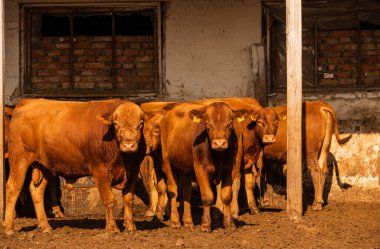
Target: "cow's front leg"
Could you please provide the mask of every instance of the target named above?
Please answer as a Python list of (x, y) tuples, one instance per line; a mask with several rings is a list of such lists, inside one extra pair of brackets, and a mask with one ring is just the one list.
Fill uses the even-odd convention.
[[(248, 205), (250, 210), (251, 214), (257, 214), (260, 212), (256, 204), (256, 201), (254, 197), (255, 183), (256, 176), (253, 173), (251, 168), (245, 170), (245, 187), (247, 198)], [(252, 168), (256, 166), (254, 165), (252, 165)]]
[(139, 171), (139, 170), (136, 169), (132, 170), (130, 179), (128, 179), (127, 187), (123, 189), (123, 193), (124, 211), (124, 222), (125, 230), (128, 231), (135, 231), (136, 227), (134, 222), (133, 211), (133, 205), (134, 193), (138, 175)]
[(224, 207), (224, 224), (225, 228), (235, 228), (235, 227), (231, 213), (231, 203), (233, 194), (232, 191), (232, 183), (233, 181), (231, 173), (225, 172), (224, 173), (222, 180), (221, 199), (223, 203)]
[(108, 172), (105, 168), (104, 170), (99, 170), (95, 171), (93, 175), (100, 194), (102, 200), (106, 210), (106, 231), (108, 232), (115, 233), (120, 232), (120, 231), (117, 226), (115, 221), (113, 212), (115, 204), (115, 198), (111, 188), (111, 178)]
[(239, 212), (238, 197), (241, 184), (241, 175), (239, 174), (237, 178), (236, 176), (233, 180), (232, 187), (232, 200), (230, 206), (231, 204), (231, 214), (234, 219), (238, 219), (239, 217)]
[(221, 182), (219, 182), (216, 187), (216, 195), (217, 193), (215, 207), (213, 213), (213, 218), (216, 219), (220, 217), (223, 212), (223, 204), (221, 200)]
[(201, 224), (201, 230), (205, 232), (211, 232), (211, 225), (210, 208), (212, 204), (213, 200), (213, 194), (212, 190), (210, 186), (209, 179), (207, 172), (205, 170), (206, 167), (198, 163), (195, 163), (194, 167), (196, 176), (200, 190), (203, 207), (203, 214)]

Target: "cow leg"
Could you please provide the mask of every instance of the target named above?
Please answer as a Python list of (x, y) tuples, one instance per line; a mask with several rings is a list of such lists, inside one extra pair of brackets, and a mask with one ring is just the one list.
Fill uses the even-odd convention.
[(225, 174), (225, 175), (222, 180), (221, 197), (221, 199), (224, 205), (224, 220), (223, 220), (225, 229), (226, 228), (235, 228), (232, 215), (231, 214), (231, 210), (232, 192), (232, 182), (233, 182), (231, 174)]
[(158, 200), (156, 211), (156, 216), (159, 220), (163, 220), (164, 212), (165, 212), (165, 208), (167, 201), (167, 194), (166, 196), (167, 190), (167, 186), (163, 177), (160, 177), (157, 182)]
[(133, 203), (135, 187), (137, 182), (137, 179), (139, 171), (135, 170), (131, 172), (131, 179), (129, 179), (127, 185), (125, 189), (123, 189), (124, 212), (124, 225), (126, 230), (129, 231), (135, 231), (136, 227), (134, 222), (133, 211)]
[(32, 180), (29, 187), (30, 192), (33, 202), (38, 222), (38, 226), (42, 229), (42, 232), (46, 233), (51, 231), (52, 230), (48, 222), (44, 206), (44, 192), (47, 185), (47, 180), (43, 175), (39, 168), (33, 168), (32, 176)]
[(232, 193), (231, 210), (231, 214), (234, 219), (238, 219), (239, 217), (239, 211), (238, 198), (239, 192), (241, 185), (241, 175), (239, 174), (237, 178), (236, 176), (233, 180), (232, 185)]
[(8, 180), (6, 184), (6, 204), (4, 224), (3, 224), (5, 232), (8, 236), (14, 234), (14, 229), (15, 207), (16, 203), (23, 185), (28, 167), (29, 167), (33, 160), (24, 158), (10, 157), (10, 172)]
[(212, 190), (210, 186), (209, 179), (206, 171), (205, 170), (206, 167), (205, 166), (201, 164), (195, 163), (194, 167), (196, 176), (200, 190), (203, 207), (203, 214), (201, 224), (201, 230), (205, 232), (211, 232), (211, 225), (210, 208), (214, 199)]
[(144, 160), (140, 167), (141, 169), (140, 171), (144, 186), (149, 195), (149, 205), (148, 209), (145, 214), (146, 217), (153, 217), (155, 214), (158, 200), (158, 194), (155, 183), (156, 183), (156, 176), (154, 168), (153, 160), (151, 156), (145, 156)]
[(316, 156), (311, 156), (307, 158), (307, 165), (311, 175), (314, 187), (314, 201), (312, 205), (312, 209), (315, 210), (321, 210), (323, 201), (321, 190), (321, 170), (318, 164), (318, 162)]
[[(163, 156), (162, 167), (167, 177), (167, 188), (171, 206), (171, 226), (174, 228), (179, 229), (181, 225), (180, 224), (179, 214), (178, 212), (177, 205), (178, 189), (176, 176), (172, 170), (171, 167), (168, 156), (164, 153), (164, 149), (163, 152)], [(161, 215), (161, 211), (163, 214), (163, 206), (161, 206), (161, 201), (162, 203), (164, 199), (165, 200), (164, 196), (161, 196), (161, 200), (159, 203), (160, 206), (159, 211), (160, 211), (159, 215)]]
[(105, 172), (94, 172), (94, 179), (98, 188), (100, 195), (106, 210), (106, 229), (107, 231), (112, 233), (116, 232), (120, 232), (118, 228), (117, 227), (114, 217), (113, 211), (115, 204), (115, 198), (111, 188), (111, 177)]
[[(255, 198), (254, 197), (254, 193), (255, 185), (256, 181), (255, 180), (256, 176), (253, 174), (252, 169), (247, 169), (245, 173), (245, 187), (248, 205), (250, 209), (251, 214), (257, 214), (260, 212), (256, 204)], [(252, 167), (255, 167), (255, 165), (252, 165)]]
[(64, 218), (64, 214), (63, 214), (61, 209), (59, 205), (58, 195), (56, 190), (57, 186), (56, 176), (55, 176), (50, 172), (45, 172), (45, 177), (47, 180), (47, 188), (49, 192), (49, 196), (51, 200), (52, 206), (52, 211), (54, 215), (55, 218)]
[(223, 203), (221, 199), (221, 187), (222, 183), (220, 181), (219, 184), (216, 185), (216, 193), (217, 195), (216, 199), (215, 208), (213, 212), (213, 218), (217, 219), (217, 218), (221, 217), (220, 216), (223, 212)]
[(191, 206), (190, 202), (191, 202), (192, 189), (191, 178), (189, 175), (183, 174), (182, 175), (183, 179), (182, 180), (182, 184), (183, 196), (184, 204), (183, 221), (184, 227), (192, 229), (193, 227), (193, 223), (191, 211)]

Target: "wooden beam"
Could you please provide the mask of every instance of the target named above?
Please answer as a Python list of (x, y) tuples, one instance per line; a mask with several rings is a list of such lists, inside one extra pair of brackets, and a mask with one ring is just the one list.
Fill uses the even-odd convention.
[(5, 198), (5, 175), (4, 152), (4, 98), (3, 94), (4, 74), (4, 58), (5, 54), (4, 39), (4, 1), (0, 0), (0, 102), (1, 106), (0, 117), (1, 122), (0, 127), (0, 184), (0, 220), (3, 220), (4, 216)]
[(286, 0), (286, 26), (287, 58), (287, 141), (287, 211), (290, 218), (296, 220), (301, 219), (303, 210), (302, 207), (302, 5), (301, 0)]

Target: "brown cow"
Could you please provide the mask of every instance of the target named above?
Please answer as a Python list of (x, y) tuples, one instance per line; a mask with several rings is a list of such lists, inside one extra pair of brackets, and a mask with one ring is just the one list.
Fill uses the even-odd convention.
[[(230, 98), (216, 99), (226, 103), (234, 109), (241, 109), (243, 108), (251, 111), (251, 118), (246, 119), (241, 122), (243, 158), (242, 163), (242, 169), (244, 173), (245, 181), (245, 187), (248, 205), (252, 213), (259, 213), (253, 194), (256, 178), (256, 169), (258, 160), (264, 146), (271, 144), (276, 140), (275, 136), (278, 124), (278, 116), (275, 111), (269, 108), (262, 108), (258, 102), (254, 99), (246, 97), (247, 98)], [(238, 202), (238, 193), (240, 188), (241, 176), (239, 171), (235, 176), (232, 189), (233, 193), (231, 205), (231, 211), (233, 218), (237, 219), (239, 211)], [(223, 210), (223, 205), (220, 198), (217, 197), (215, 206), (220, 214)], [(220, 185), (217, 188), (217, 194), (219, 197), (220, 189)], [(199, 101), (204, 103), (208, 101), (216, 101), (211, 99), (209, 100)]]
[(9, 123), (14, 109), (13, 107), (5, 106), (4, 109), (5, 116), (4, 125), (4, 134), (5, 132), (4, 141), (4, 157), (5, 159), (9, 157), (8, 149), (8, 145)]
[[(184, 212), (183, 217), (184, 227), (192, 227), (193, 225), (190, 207), (191, 189), (191, 176), (195, 176), (200, 189), (203, 206), (203, 213), (201, 225), (202, 231), (211, 231), (211, 226), (210, 207), (213, 201), (213, 193), (210, 186), (210, 178), (216, 182), (222, 182), (221, 197), (222, 201), (225, 206), (224, 211), (224, 227), (235, 227), (230, 212), (230, 204), (232, 196), (232, 192), (231, 187), (233, 178), (235, 159), (239, 157), (237, 143), (238, 138), (234, 129), (233, 121), (244, 113), (245, 115), (249, 112), (245, 110), (232, 111), (227, 104), (220, 102), (216, 102), (209, 105), (203, 105), (192, 103), (184, 103), (176, 106), (164, 116), (161, 122), (161, 131), (162, 153), (163, 160), (162, 167), (167, 177), (167, 183), (169, 198), (171, 202), (171, 217), (172, 227), (179, 228), (180, 224), (179, 216), (176, 203), (178, 194), (178, 174), (182, 175), (183, 183)], [(159, 217), (162, 210), (160, 202), (157, 210)]]
[[(160, 123), (164, 115), (178, 103), (172, 102), (148, 102), (140, 105), (141, 109), (144, 111), (145, 119), (144, 127), (143, 131), (146, 143), (147, 149), (147, 154), (140, 168), (140, 172), (143, 183), (149, 195), (149, 207), (145, 215), (145, 216), (149, 217), (153, 217), (155, 214), (158, 201), (158, 194), (156, 186), (158, 182), (162, 184), (161, 163), (161, 140)], [(164, 203), (160, 205), (166, 206), (166, 199)]]
[[(253, 187), (255, 183), (255, 178), (252, 173), (255, 172), (255, 164), (263, 145), (274, 142), (278, 118), (274, 110), (267, 108), (263, 109), (258, 102), (254, 99), (246, 97), (247, 98), (232, 98), (210, 99), (197, 101), (191, 103), (204, 104), (210, 104), (216, 102), (225, 102), (235, 109), (240, 109), (244, 108), (251, 111), (254, 122), (250, 117), (242, 122), (242, 127), (244, 158), (243, 158), (245, 177), (245, 184), (248, 202), (252, 212), (259, 212), (253, 197)], [(143, 179), (150, 179), (150, 184), (146, 183), (145, 185), (150, 195), (150, 201), (149, 208), (146, 215), (150, 217), (154, 215), (155, 206), (157, 202), (155, 198), (158, 194), (155, 185), (157, 183), (155, 174), (160, 172), (160, 168), (158, 166), (155, 171), (152, 166), (158, 163), (156, 159), (155, 164), (151, 158), (142, 168), (146, 168)], [(241, 176), (240, 172), (237, 172), (233, 184), (233, 197), (231, 205), (231, 211), (234, 218), (238, 218), (238, 214), (239, 210), (237, 197), (240, 186), (240, 180)], [(223, 205), (219, 197), (217, 198), (216, 207), (219, 211), (217, 214), (223, 212)], [(220, 195), (220, 186), (217, 187), (218, 195)], [(158, 107), (161, 108), (163, 104), (160, 101)], [(160, 212), (158, 212), (158, 217), (162, 219)], [(159, 134), (159, 127), (157, 127), (156, 133)], [(256, 123), (260, 124), (256, 128)], [(163, 191), (159, 187), (158, 191)], [(240, 125), (236, 122), (235, 126)], [(157, 184), (160, 184), (159, 179)], [(149, 105), (153, 104), (147, 103)], [(146, 127), (144, 126), (144, 131)]]
[[(143, 123), (143, 112), (137, 105), (126, 100), (115, 100), (80, 102), (68, 102), (39, 99), (21, 100), (15, 109), (9, 127), (9, 150), (10, 172), (6, 187), (6, 206), (4, 226), (6, 234), (13, 234), (15, 205), (26, 175), (27, 170), (32, 163), (37, 161), (43, 166), (54, 173), (70, 179), (88, 175), (92, 175), (97, 185), (106, 210), (106, 229), (110, 232), (118, 232), (113, 213), (115, 199), (110, 186), (123, 190), (124, 210), (124, 222), (127, 230), (135, 230), (134, 220), (133, 222), (132, 203), (134, 190), (140, 165), (146, 151), (145, 140), (141, 138)], [(43, 176), (40, 182), (31, 181), (30, 189), (39, 225), (43, 232), (49, 232), (51, 228), (46, 217), (43, 201), (43, 195), (47, 182)]]
[[(314, 188), (314, 202), (312, 206), (314, 210), (321, 210), (323, 202), (323, 191), (327, 170), (327, 158), (330, 148), (332, 137), (332, 129), (334, 125), (334, 133), (339, 144), (342, 145), (349, 141), (351, 135), (343, 139), (340, 139), (337, 119), (334, 109), (328, 104), (322, 101), (316, 101), (314, 102), (308, 101), (303, 103), (303, 154), (306, 160), (307, 166), (312, 177)], [(287, 155), (287, 122), (286, 120), (287, 108), (284, 106), (274, 108), (280, 116), (280, 120), (275, 143), (269, 146), (264, 149), (264, 157), (268, 159), (274, 159), (286, 163)]]

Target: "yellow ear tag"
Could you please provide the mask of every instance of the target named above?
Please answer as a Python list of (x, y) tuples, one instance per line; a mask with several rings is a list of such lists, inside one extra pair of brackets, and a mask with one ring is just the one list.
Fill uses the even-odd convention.
[(286, 120), (287, 118), (286, 114), (285, 116), (284, 114), (281, 118), (280, 116), (280, 120)]
[(194, 116), (193, 118), (193, 122), (198, 123), (200, 123), (200, 119), (201, 120), (198, 116)]
[(245, 120), (244, 116), (239, 117), (237, 119), (238, 123), (240, 123), (244, 121)]
[(256, 121), (256, 119), (253, 115), (249, 116), (251, 117), (252, 121)]

